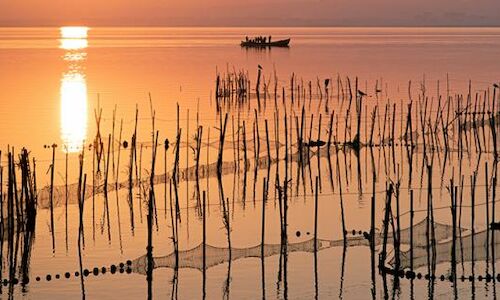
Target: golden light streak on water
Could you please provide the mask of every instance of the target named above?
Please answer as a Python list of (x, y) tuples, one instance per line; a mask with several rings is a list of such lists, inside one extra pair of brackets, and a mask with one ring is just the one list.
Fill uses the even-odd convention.
[(61, 75), (60, 98), (60, 109), (61, 139), (63, 142), (63, 150), (69, 153), (80, 152), (87, 135), (87, 110), (88, 102), (86, 76), (84, 68), (84, 64), (86, 57), (86, 52), (85, 50), (88, 46), (87, 35), (88, 27), (62, 27), (60, 30), (60, 48), (66, 50), (62, 59), (68, 63), (67, 70)]

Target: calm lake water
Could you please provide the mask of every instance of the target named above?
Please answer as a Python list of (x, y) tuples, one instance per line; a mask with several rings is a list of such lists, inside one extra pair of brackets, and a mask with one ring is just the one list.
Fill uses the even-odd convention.
[[(133, 186), (133, 208), (130, 204), (127, 185), (131, 151), (120, 147), (124, 140), (130, 143), (138, 108), (138, 146), (141, 150), (140, 167), (134, 167), (134, 180), (148, 181), (151, 169), (151, 117), (153, 109), (160, 142), (155, 174), (170, 173), (174, 165), (174, 146), (164, 153), (163, 140), (175, 143), (178, 109), (181, 133), (180, 170), (195, 166), (195, 136), (197, 125), (203, 126), (200, 164), (206, 167), (217, 161), (220, 126), (215, 97), (216, 75), (245, 71), (254, 90), (259, 64), (262, 69), (262, 83), (278, 84), (287, 95), (275, 104), (274, 95), (266, 96), (266, 108), (261, 111), (254, 98), (245, 108), (225, 108), (229, 114), (224, 155), (224, 174), (220, 180), (209, 172), (198, 181), (185, 171), (178, 185), (181, 221), (178, 226), (179, 251), (189, 251), (202, 243), (202, 224), (198, 190), (207, 192), (207, 243), (220, 251), (211, 252), (209, 261), (216, 261), (202, 276), (200, 252), (188, 252), (184, 266), (175, 271), (169, 258), (157, 259), (172, 253), (171, 186), (160, 180), (155, 186), (157, 210), (153, 228), (155, 267), (149, 295), (156, 299), (172, 298), (187, 299), (202, 298), (205, 289), (207, 299), (286, 299), (331, 298), (352, 299), (384, 298), (388, 286), (388, 296), (403, 299), (433, 297), (439, 298), (490, 299), (497, 295), (494, 282), (460, 283), (455, 286), (448, 281), (402, 280), (396, 283), (390, 275), (386, 280), (370, 264), (371, 249), (358, 232), (347, 249), (342, 246), (341, 200), (347, 230), (370, 231), (372, 191), (376, 194), (375, 227), (382, 230), (387, 183), (401, 181), (401, 228), (409, 228), (409, 191), (414, 190), (415, 224), (425, 219), (428, 200), (428, 182), (432, 187), (436, 222), (451, 225), (449, 192), (445, 187), (453, 177), (456, 184), (464, 175), (464, 209), (461, 227), (471, 229), (471, 174), (477, 170), (476, 210), (475, 231), (485, 231), (492, 212), (484, 210), (486, 195), (491, 197), (494, 160), (491, 132), (480, 137), (484, 151), (478, 151), (472, 132), (467, 141), (470, 145), (462, 158), (456, 134), (450, 134), (454, 147), (445, 153), (442, 138), (431, 138), (442, 147), (432, 151), (419, 143), (411, 160), (402, 144), (394, 148), (363, 148), (358, 153), (344, 149), (331, 155), (314, 155), (302, 172), (297, 161), (289, 163), (288, 243), (305, 243), (284, 256), (269, 246), (264, 265), (250, 248), (261, 245), (264, 177), (271, 179), (265, 210), (265, 244), (280, 245), (280, 211), (275, 174), (285, 172), (283, 115), (288, 113), (291, 146), (296, 147), (296, 130), (302, 107), (306, 107), (305, 135), (327, 139), (330, 114), (334, 111), (334, 137), (341, 141), (352, 131), (345, 118), (354, 112), (340, 97), (339, 78), (343, 86), (358, 79), (358, 89), (367, 94), (362, 105), (361, 141), (368, 142), (372, 111), (377, 107), (376, 141), (382, 143), (386, 132), (384, 116), (393, 121), (394, 135), (404, 135), (408, 98), (414, 99), (414, 130), (418, 130), (424, 99), (428, 99), (430, 120), (435, 121), (448, 94), (457, 103), (456, 94), (492, 99), (494, 83), (500, 82), (500, 28), (0, 28), (0, 145), (3, 170), (3, 206), (7, 198), (7, 150), (14, 146), (15, 157), (24, 146), (36, 160), (37, 182), (40, 193), (35, 234), (29, 261), (29, 285), (4, 286), (1, 294), (35, 299), (106, 298), (138, 299), (148, 297), (148, 280), (141, 262), (147, 247), (147, 185)], [(79, 177), (78, 155), (85, 148), (84, 172), (88, 175), (83, 220), (85, 244), (81, 250), (84, 269), (99, 268), (99, 274), (85, 277), (84, 286), (74, 272), (80, 270), (78, 253), (79, 211), (75, 185)], [(99, 131), (107, 152), (109, 134), (113, 133), (109, 181), (113, 186), (106, 200), (102, 192), (105, 164), (100, 160), (101, 173), (93, 178), (93, 151), (89, 150), (98, 132), (97, 120), (102, 107)], [(238, 46), (245, 36), (272, 35), (273, 40), (291, 37), (290, 48), (246, 49)], [(261, 141), (259, 157), (267, 157), (264, 119), (268, 120), (272, 155), (278, 137), (281, 143), (278, 152), (281, 160), (268, 168), (254, 163), (256, 140)], [(315, 176), (319, 177), (318, 238), (324, 241), (316, 255), (308, 242), (313, 238)], [(490, 274), (495, 263), (479, 261), (475, 265), (466, 259), (461, 263), (459, 276)], [(53, 151), (43, 146), (57, 144), (55, 155), (53, 226), (47, 196)], [(289, 100), (292, 74), (296, 83), (306, 90), (310, 81), (313, 92), (293, 103)], [(228, 244), (221, 195), (227, 198), (233, 261), (227, 262)], [(245, 128), (250, 168), (229, 165), (242, 159), (241, 127)], [(2, 247), (2, 279), (9, 278), (8, 253), (9, 243), (4, 235)], [(131, 260), (130, 272), (111, 274), (110, 265)], [(444, 258), (436, 267), (437, 276), (451, 274), (450, 261)], [(331, 80), (329, 99), (318, 95), (326, 78)], [(71, 184), (69, 204), (65, 206), (64, 182)], [(427, 177), (430, 152), (433, 166), (430, 182)], [(426, 275), (427, 265), (420, 264), (414, 269)], [(278, 110), (280, 126), (275, 132), (274, 116)], [(72, 278), (54, 279), (68, 271)], [(487, 100), (489, 110), (497, 103)], [(453, 116), (459, 107), (448, 108)], [(377, 243), (376, 262), (381, 249)], [(485, 181), (486, 163), (490, 169)]]
[[(279, 79), (285, 83), (292, 72), (307, 81), (339, 75), (358, 76), (362, 82), (379, 80), (388, 85), (388, 93), (397, 100), (394, 90), (406, 93), (408, 81), (419, 82), (425, 76), (429, 83), (440, 79), (443, 85), (448, 73), (452, 89), (464, 88), (471, 79), (478, 90), (500, 79), (498, 52), (500, 41), (500, 29), (433, 29), (420, 29), (304, 28), (280, 29), (270, 28), (91, 28), (84, 40), (63, 39), (58, 28), (1, 28), (0, 33), (0, 64), (2, 68), (0, 79), (2, 108), (0, 114), (0, 145), (39, 145), (61, 141), (64, 103), (65, 98), (75, 96), (82, 99), (72, 101), (87, 106), (87, 132), (92, 132), (93, 112), (99, 94), (101, 106), (109, 115), (115, 105), (119, 105), (118, 112), (128, 120), (133, 119), (135, 104), (148, 109), (150, 92), (161, 119), (173, 119), (176, 101), (181, 103), (183, 108), (195, 110), (198, 99), (203, 107), (213, 98), (216, 70), (248, 69), (255, 79), (257, 64), (261, 65), (268, 79), (276, 69)], [(266, 52), (240, 48), (239, 43), (244, 37), (258, 35), (272, 35), (275, 39), (292, 37), (290, 49), (272, 49)], [(27, 124), (17, 121), (21, 119), (33, 120)], [(85, 120), (80, 120), (84, 114), (77, 120), (83, 128)], [(213, 117), (210, 110), (206, 117)]]

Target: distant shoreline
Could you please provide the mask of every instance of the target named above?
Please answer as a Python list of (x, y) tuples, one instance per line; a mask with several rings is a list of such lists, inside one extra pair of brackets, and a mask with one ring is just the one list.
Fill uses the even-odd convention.
[(430, 29), (435, 28), (440, 29), (444, 29), (448, 28), (453, 29), (495, 29), (500, 28), (500, 25), (483, 25), (469, 26), (447, 25), (440, 25), (434, 26), (430, 25), (414, 26), (372, 26), (366, 25), (352, 26), (330, 25), (323, 25), (283, 26), (225, 26), (221, 25), (217, 26), (189, 25), (143, 25), (145, 24), (138, 25), (124, 24), (120, 25), (106, 24), (91, 24), (83, 22), (81, 23), (63, 24), (16, 25), (0, 24), (0, 28), (56, 28), (68, 26), (85, 26), (90, 28), (94, 27), (95, 28), (187, 28), (185, 29), (194, 28), (192, 29), (201, 28), (269, 28), (282, 29), (291, 28), (289, 29), (298, 28), (315, 28), (319, 29), (323, 28), (356, 29), (414, 29), (425, 28)]

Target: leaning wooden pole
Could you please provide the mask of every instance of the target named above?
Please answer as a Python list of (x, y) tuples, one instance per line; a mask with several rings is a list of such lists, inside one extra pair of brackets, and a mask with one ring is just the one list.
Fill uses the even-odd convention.
[(52, 242), (52, 248), (54, 254), (56, 245), (55, 241), (55, 237), (54, 216), (53, 195), (54, 182), (55, 164), (55, 150), (57, 146), (58, 145), (54, 144), (50, 147), (52, 147), (52, 159), (50, 181), (51, 179), (50, 190), (50, 197), (49, 195), (50, 201), (50, 218)]

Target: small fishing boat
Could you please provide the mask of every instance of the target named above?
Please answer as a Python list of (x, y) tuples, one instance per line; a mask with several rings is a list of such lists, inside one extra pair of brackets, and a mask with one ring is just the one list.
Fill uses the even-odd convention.
[(241, 47), (288, 47), (290, 42), (290, 39), (283, 39), (285, 40), (281, 40), (269, 42), (265, 42), (247, 41), (242, 41), (241, 43)]

